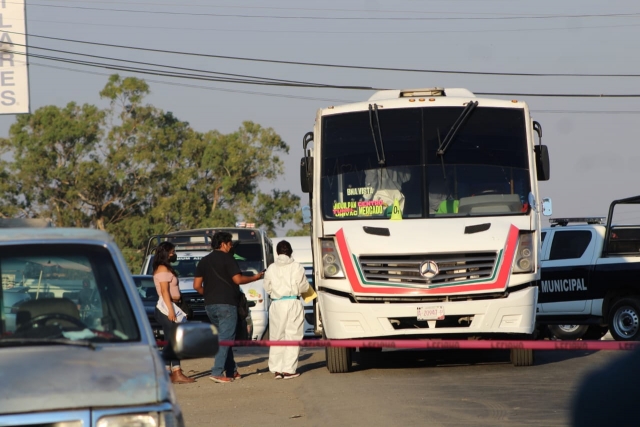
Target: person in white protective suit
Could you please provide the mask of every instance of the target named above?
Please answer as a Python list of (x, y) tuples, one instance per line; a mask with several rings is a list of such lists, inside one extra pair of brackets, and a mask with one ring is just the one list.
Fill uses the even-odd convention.
[[(310, 286), (306, 278), (304, 268), (292, 258), (292, 249), (289, 242), (284, 240), (277, 243), (276, 250), (278, 256), (275, 262), (269, 266), (264, 275), (264, 289), (270, 296), (272, 302), (269, 309), (269, 339), (276, 341), (298, 341), (303, 339), (304, 310), (300, 295), (308, 291)], [(274, 373), (276, 379), (286, 379), (295, 378), (300, 375), (297, 371), (299, 352), (299, 346), (271, 346), (269, 353), (269, 370)]]

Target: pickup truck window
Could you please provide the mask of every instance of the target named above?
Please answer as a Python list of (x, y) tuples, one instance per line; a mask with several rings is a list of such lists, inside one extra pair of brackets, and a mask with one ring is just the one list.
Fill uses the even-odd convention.
[[(2, 291), (0, 295), (4, 308), (4, 328), (0, 328), (0, 341), (4, 338), (28, 338), (82, 340), (100, 342), (139, 341), (140, 335), (129, 300), (111, 254), (106, 248), (95, 245), (71, 244), (27, 244), (0, 247), (0, 270), (2, 281)], [(21, 297), (11, 299), (6, 296), (13, 294)]]
[(608, 252), (612, 254), (631, 254), (638, 255), (640, 252), (640, 228), (636, 226), (614, 226), (611, 230), (611, 235), (608, 247)]
[(542, 232), (541, 235), (541, 242), (544, 242), (545, 238), (547, 233), (546, 232)]
[(553, 236), (550, 253), (549, 260), (574, 259), (581, 258), (592, 239), (592, 233), (588, 230), (556, 230)]

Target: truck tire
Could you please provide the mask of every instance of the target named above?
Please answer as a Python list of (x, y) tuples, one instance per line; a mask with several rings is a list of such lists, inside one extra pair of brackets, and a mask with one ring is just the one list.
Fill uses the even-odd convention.
[(524, 366), (532, 366), (534, 363), (534, 354), (532, 349), (524, 349), (514, 348), (510, 350), (510, 358), (511, 362), (515, 367)]
[(575, 340), (579, 339), (583, 337), (587, 331), (589, 327), (588, 325), (548, 325), (548, 328), (552, 335), (561, 340)]
[(608, 313), (609, 327), (609, 331), (614, 339), (620, 341), (636, 341), (640, 340), (640, 299), (633, 297), (626, 297), (620, 299), (613, 303)]
[(588, 328), (587, 332), (583, 335), (582, 339), (585, 340), (599, 340), (604, 336), (605, 336), (608, 331), (608, 328), (604, 326), (596, 325), (590, 325)]
[(348, 348), (336, 347), (326, 347), (325, 351), (326, 359), (326, 366), (330, 373), (344, 373), (349, 372), (352, 366), (352, 349)]

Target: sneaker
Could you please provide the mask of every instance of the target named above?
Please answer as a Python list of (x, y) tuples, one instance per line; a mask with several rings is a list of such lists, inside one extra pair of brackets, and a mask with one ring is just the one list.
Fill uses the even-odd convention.
[(283, 373), (281, 374), (283, 379), (289, 379), (296, 378), (300, 376), (300, 373), (296, 372), (294, 373)]
[(276, 371), (275, 376), (274, 378), (277, 380), (278, 379), (283, 379), (283, 375), (282, 373), (277, 372)]
[(237, 371), (235, 371), (233, 377), (231, 377), (235, 380), (238, 380), (242, 378), (242, 375)]
[(224, 376), (210, 376), (209, 379), (215, 382), (220, 383), (228, 383), (233, 382), (233, 378), (229, 378)]

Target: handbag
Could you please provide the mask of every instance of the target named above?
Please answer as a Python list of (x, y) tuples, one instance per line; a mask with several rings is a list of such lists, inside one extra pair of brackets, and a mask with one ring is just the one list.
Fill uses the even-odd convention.
[(248, 302), (246, 296), (241, 290), (239, 293), (239, 301), (237, 309), (238, 309), (238, 317), (241, 318), (246, 318), (249, 314), (249, 309)]
[(193, 317), (193, 310), (191, 307), (182, 296), (181, 296), (180, 300), (175, 304), (185, 313), (187, 320), (191, 320)]

